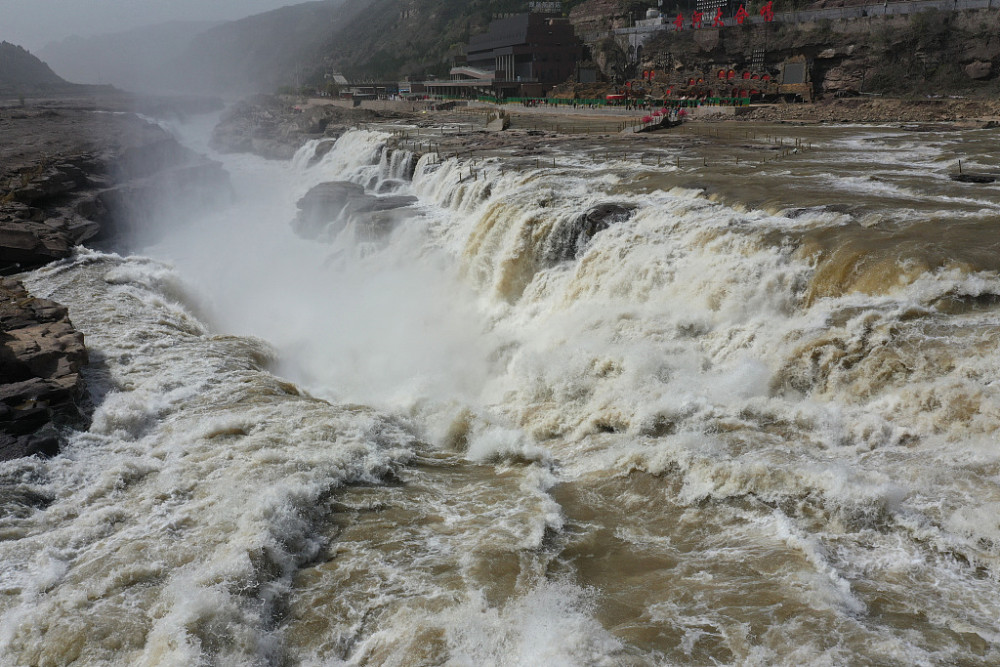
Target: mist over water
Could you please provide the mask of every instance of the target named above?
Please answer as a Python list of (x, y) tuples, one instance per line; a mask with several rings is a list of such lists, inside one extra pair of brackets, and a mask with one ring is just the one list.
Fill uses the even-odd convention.
[[(945, 177), (956, 150), (996, 155), (996, 138), (979, 130), (914, 135), (892, 128), (813, 128), (816, 150), (758, 167), (641, 166), (571, 148), (553, 169), (486, 162), (476, 180), (459, 161), (412, 156), (387, 146), (388, 133), (350, 131), (315, 165), (311, 143), (289, 164), (220, 155), (233, 178), (233, 205), (197, 218), (169, 221), (135, 258), (91, 252), (29, 275), (32, 292), (67, 304), (92, 353), (88, 383), (97, 405), (93, 427), (53, 460), (22, 460), (0, 466), (0, 660), (16, 664), (453, 664), (457, 665), (780, 664), (994, 664), (999, 661), (997, 428), (1000, 424), (996, 241), (997, 187), (958, 188)], [(376, 194), (417, 196), (389, 235), (376, 234), (364, 216), (342, 218), (318, 241), (294, 236), (295, 204), (314, 184), (349, 180)], [(579, 236), (580, 216), (600, 204), (628, 205), (635, 212), (589, 238)], [(186, 143), (204, 151), (205, 128), (185, 127)]]

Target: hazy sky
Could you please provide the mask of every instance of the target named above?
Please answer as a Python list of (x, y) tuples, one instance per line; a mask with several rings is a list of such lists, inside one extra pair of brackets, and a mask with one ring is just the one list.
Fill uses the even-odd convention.
[(83, 36), (120, 31), (135, 27), (175, 20), (219, 20), (240, 18), (286, 5), (297, 4), (304, 0), (0, 0), (0, 41), (8, 41), (32, 50), (39, 50), (48, 43), (75, 34)]

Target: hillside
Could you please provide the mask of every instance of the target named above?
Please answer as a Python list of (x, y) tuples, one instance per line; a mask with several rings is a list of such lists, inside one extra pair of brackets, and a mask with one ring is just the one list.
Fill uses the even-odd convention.
[[(471, 35), (484, 31), (495, 14), (524, 12), (528, 3), (524, 0), (374, 0), (334, 35), (316, 56), (325, 68), (339, 70), (356, 79), (390, 80), (407, 76), (420, 77), (428, 74), (447, 76), (455, 55), (462, 52)], [(570, 0), (563, 3), (563, 9), (575, 24), (577, 14), (584, 25), (577, 28), (580, 35), (612, 25), (627, 25), (627, 17), (634, 13), (639, 16), (656, 0)], [(613, 16), (610, 20), (603, 20), (608, 9)]]
[(374, 0), (325, 43), (320, 55), (325, 65), (344, 72), (351, 78), (393, 79), (409, 75), (420, 76), (426, 73), (443, 75), (450, 69), (452, 58), (468, 40), (470, 35), (485, 29), (494, 13), (520, 11), (525, 4), (516, 0)]
[(216, 26), (195, 36), (185, 53), (168, 64), (173, 80), (169, 82), (172, 87), (215, 93), (242, 93), (262, 90), (269, 91), (283, 84), (294, 84), (297, 79), (301, 80), (317, 66), (317, 57), (333, 35), (373, 0), (321, 0), (287, 7)]
[[(374, 0), (328, 40), (317, 56), (326, 68), (339, 70), (356, 79), (391, 80), (407, 76), (421, 77), (428, 74), (447, 76), (455, 55), (462, 53), (471, 35), (484, 31), (495, 14), (524, 12), (527, 5), (526, 0)], [(616, 4), (646, 7), (655, 4), (655, 0), (610, 0)], [(564, 12), (569, 12), (578, 5), (586, 3), (582, 0), (563, 1)]]
[(687, 31), (680, 34), (663, 30), (645, 44), (641, 66), (663, 71), (672, 70), (682, 78), (714, 73), (716, 68), (749, 69), (751, 51), (766, 44), (765, 69), (774, 70), (786, 58), (804, 56), (811, 66), (811, 77), (816, 93), (826, 96), (858, 93), (911, 96), (959, 95), (992, 96), (1000, 92), (1000, 42), (996, 12), (987, 10), (952, 12), (931, 10), (905, 16), (873, 17), (863, 19), (829, 20), (797, 24), (763, 24), (718, 30)]
[(68, 83), (54, 73), (49, 66), (23, 48), (4, 41), (0, 43), (0, 93), (32, 93), (49, 88), (64, 86)]
[[(766, 68), (775, 73), (779, 64), (787, 58), (803, 57), (811, 64), (812, 80), (819, 95), (870, 93), (893, 95), (992, 95), (1000, 93), (1000, 16), (988, 9), (959, 11), (928, 10), (910, 15), (817, 21), (794, 24), (758, 24), (715, 30), (662, 31), (647, 44), (637, 70), (711, 72), (715, 68), (748, 68), (752, 52), (764, 50)], [(314, 58), (316, 68), (312, 83), (320, 82), (319, 73), (337, 69), (354, 79), (392, 80), (403, 76), (446, 75), (455, 55), (461, 52), (470, 35), (483, 31), (496, 13), (523, 11), (526, 3), (512, 0), (373, 0), (329, 40)], [(657, 3), (653, 0), (584, 0), (563, 3), (563, 9), (589, 48), (592, 60), (610, 77), (621, 75), (632, 76), (623, 42), (606, 36), (612, 29), (626, 26)], [(859, 0), (775, 0), (776, 8), (837, 6), (857, 4)]]
[(226, 23), (174, 22), (89, 38), (75, 37), (48, 45), (43, 50), (57, 71), (75, 81), (110, 83), (129, 90), (145, 92), (186, 92), (237, 95), (260, 91), (273, 91), (276, 87), (304, 79), (307, 74), (318, 71), (333, 35), (374, 0), (320, 0), (289, 6)]

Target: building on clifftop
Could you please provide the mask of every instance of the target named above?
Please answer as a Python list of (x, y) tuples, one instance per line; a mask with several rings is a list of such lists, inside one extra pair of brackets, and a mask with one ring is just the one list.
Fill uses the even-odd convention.
[(570, 22), (556, 14), (533, 12), (501, 18), (491, 22), (486, 32), (472, 37), (467, 47), (465, 62), (452, 68), (450, 81), (428, 82), (428, 91), (440, 94), (469, 96), (488, 94), (504, 97), (511, 96), (542, 96), (548, 90), (571, 77), (575, 72), (577, 62), (583, 58), (583, 44), (576, 36)]

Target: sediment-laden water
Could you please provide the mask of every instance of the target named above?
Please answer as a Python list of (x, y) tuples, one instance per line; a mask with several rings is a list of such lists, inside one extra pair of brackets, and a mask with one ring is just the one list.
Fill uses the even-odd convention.
[[(234, 205), (198, 220), (167, 220), (140, 257), (87, 252), (26, 277), (35, 294), (66, 303), (92, 354), (87, 379), (96, 409), (93, 427), (52, 460), (29, 459), (0, 465), (0, 663), (15, 665), (109, 664), (122, 665), (660, 665), (987, 665), (1000, 663), (1000, 352), (1000, 188), (949, 181), (958, 157), (967, 169), (987, 169), (1000, 153), (996, 131), (916, 132), (890, 127), (723, 128), (683, 130), (646, 148), (645, 160), (621, 159), (601, 143), (552, 146), (554, 166), (511, 155), (472, 164), (391, 150), (389, 133), (351, 131), (315, 164), (311, 143), (289, 165), (240, 156), (223, 158), (235, 184)], [(295, 202), (314, 184), (349, 179), (373, 193), (416, 195), (390, 234), (364, 216), (339, 220), (319, 243), (294, 237)], [(619, 207), (604, 230), (582, 223), (581, 216), (609, 203)]]

